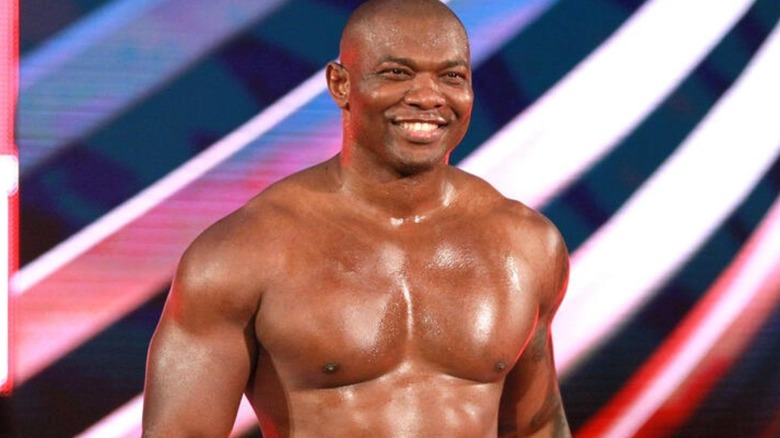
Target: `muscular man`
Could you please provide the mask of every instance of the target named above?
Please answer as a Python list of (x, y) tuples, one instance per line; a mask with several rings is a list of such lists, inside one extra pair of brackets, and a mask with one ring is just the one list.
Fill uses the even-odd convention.
[(359, 7), (349, 20), (342, 37), (340, 59), (327, 67), (327, 82), (332, 97), (343, 112), (343, 146), (338, 156), (274, 184), (239, 210), (207, 229), (184, 254), (150, 349), (144, 415), (145, 437), (226, 436), (230, 431), (242, 393), (247, 395), (256, 412), (264, 437), (426, 437), (569, 436), (554, 368), (550, 334), (551, 321), (566, 287), (569, 259), (560, 235), (550, 221), (518, 202), (506, 199), (484, 181), (448, 165), (448, 156), (466, 133), (473, 102), (469, 48), (465, 29), (452, 12), (437, 0), (372, 0)]

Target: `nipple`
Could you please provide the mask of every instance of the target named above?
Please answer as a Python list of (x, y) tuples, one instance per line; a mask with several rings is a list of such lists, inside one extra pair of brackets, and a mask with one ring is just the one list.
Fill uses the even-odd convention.
[(337, 363), (333, 362), (329, 362), (322, 367), (322, 372), (326, 374), (333, 374), (340, 370), (340, 365)]

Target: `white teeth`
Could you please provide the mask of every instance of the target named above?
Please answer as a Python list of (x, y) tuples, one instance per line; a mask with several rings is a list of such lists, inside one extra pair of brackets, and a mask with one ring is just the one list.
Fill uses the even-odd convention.
[(434, 123), (412, 122), (402, 122), (399, 124), (401, 128), (414, 132), (431, 132), (438, 128), (438, 125)]

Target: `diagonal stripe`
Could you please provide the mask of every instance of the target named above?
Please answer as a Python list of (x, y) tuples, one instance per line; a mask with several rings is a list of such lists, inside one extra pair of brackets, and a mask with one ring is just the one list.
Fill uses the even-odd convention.
[(228, 4), (205, 0), (124, 0), (111, 3), (101, 11), (89, 17), (37, 52), (22, 60), (22, 94), (19, 104), (18, 142), (23, 150), (21, 170), (25, 174), (60, 149), (85, 136), (111, 119), (180, 72), (204, 54), (282, 4), (287, 0), (233, 0)]
[[(607, 224), (597, 231), (572, 257), (572, 270), (569, 293), (560, 310), (554, 326), (559, 367), (564, 374), (605, 339), (607, 335), (636, 309), (707, 237), (736, 204), (740, 202), (780, 153), (780, 126), (773, 116), (780, 111), (780, 89), (774, 86), (775, 78), (780, 77), (780, 30), (775, 29), (735, 84), (674, 154)], [(696, 202), (696, 209), (691, 209), (691, 202)], [(737, 147), (745, 143), (751, 147)]]
[(719, 278), (707, 294), (667, 340), (602, 411), (581, 430), (584, 436), (626, 437), (631, 436), (640, 430), (674, 430), (695, 408), (704, 394), (742, 353), (752, 337), (771, 313), (780, 300), (780, 252), (780, 200), (778, 200), (732, 264)]
[(643, 119), (680, 83), (745, 12), (752, 2), (748, 0), (722, 2), (708, 6), (708, 14), (702, 14), (700, 3), (669, 0), (652, 0), (643, 5), (615, 34), (530, 108), (515, 119), (460, 165), (466, 170), (480, 175), (510, 197), (535, 206), (540, 206), (614, 146)]

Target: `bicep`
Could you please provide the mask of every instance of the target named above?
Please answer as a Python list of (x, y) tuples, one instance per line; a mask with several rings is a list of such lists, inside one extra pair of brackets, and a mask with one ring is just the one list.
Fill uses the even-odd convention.
[(196, 289), (205, 287), (183, 281), (173, 286), (149, 350), (144, 403), (144, 430), (148, 436), (164, 436), (187, 435), (188, 430), (208, 436), (226, 436), (231, 429), (237, 409), (251, 372), (254, 355), (254, 338), (252, 332), (251, 319), (225, 309), (212, 294)]
[(569, 436), (568, 426), (566, 421), (559, 388), (553, 355), (553, 348), (548, 324), (540, 324), (536, 329), (527, 347), (507, 377), (502, 395), (499, 419), (499, 436), (513, 437), (519, 436), (562, 437)]
[(542, 215), (535, 214), (518, 229), (525, 231), (519, 235), (524, 237), (523, 244), (517, 244), (529, 265), (529, 279), (526, 290), (538, 307), (539, 315), (538, 322), (526, 346), (505, 381), (502, 395), (499, 418), (499, 428), (502, 436), (566, 437), (570, 435), (562, 404), (554, 359), (551, 328), (553, 318), (564, 296), (568, 282), (569, 266), (568, 252), (562, 236), (555, 226)]

